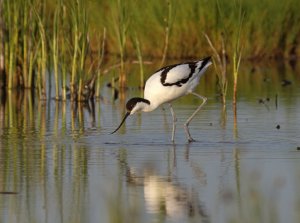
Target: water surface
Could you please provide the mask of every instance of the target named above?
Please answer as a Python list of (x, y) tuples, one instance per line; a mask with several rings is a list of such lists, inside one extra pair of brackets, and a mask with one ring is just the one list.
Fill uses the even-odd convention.
[[(238, 99), (236, 110), (232, 106), (230, 85), (226, 108), (222, 107), (216, 85), (216, 77), (212, 71), (202, 78), (197, 92), (208, 97), (208, 103), (190, 124), (190, 131), (196, 142), (188, 144), (182, 126), (187, 117), (196, 109), (199, 100), (190, 95), (173, 104), (178, 120), (174, 144), (170, 141), (172, 125), (168, 105), (151, 113), (137, 115), (129, 118), (124, 126), (114, 135), (109, 134), (119, 123), (124, 113), (124, 100), (112, 100), (112, 91), (103, 84), (102, 95), (103, 99), (92, 104), (75, 106), (69, 102), (64, 103), (51, 100), (44, 102), (33, 100), (29, 93), (7, 95), (0, 108), (0, 222), (207, 222), (300, 222), (300, 188), (300, 78), (296, 68), (287, 65), (276, 69), (271, 66), (259, 67), (246, 67), (242, 69), (239, 80)], [(135, 84), (131, 80), (129, 90), (125, 92), (124, 98), (141, 95)], [(289, 80), (292, 84), (285, 85), (283, 80)]]

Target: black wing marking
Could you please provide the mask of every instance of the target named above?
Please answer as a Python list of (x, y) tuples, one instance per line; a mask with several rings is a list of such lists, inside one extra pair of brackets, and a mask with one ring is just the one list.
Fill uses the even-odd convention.
[(160, 71), (162, 71), (161, 76), (161, 82), (163, 86), (171, 86), (175, 85), (179, 87), (180, 87), (184, 84), (188, 82), (188, 80), (192, 77), (195, 72), (197, 66), (196, 63), (198, 62), (191, 62), (187, 63), (183, 63), (188, 65), (190, 69), (190, 73), (189, 73), (188, 77), (184, 78), (172, 83), (167, 83), (166, 80), (168, 72), (177, 66), (184, 65), (182, 64), (177, 64), (168, 66), (159, 70)]

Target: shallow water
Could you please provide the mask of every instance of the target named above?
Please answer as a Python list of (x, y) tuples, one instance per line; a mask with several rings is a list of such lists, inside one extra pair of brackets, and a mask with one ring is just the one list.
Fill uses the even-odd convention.
[[(118, 100), (112, 101), (110, 88), (103, 87), (102, 95), (104, 99), (92, 105), (73, 109), (72, 103), (57, 103), (53, 99), (45, 102), (33, 101), (27, 93), (21, 96), (9, 95), (0, 108), (0, 222), (249, 222), (299, 222), (300, 218), (300, 147), (300, 81), (299, 72), (290, 68), (281, 69), (261, 68), (245, 68), (240, 75), (236, 113), (234, 111), (229, 94), (225, 111), (216, 92), (215, 77), (203, 77), (197, 92), (208, 97), (208, 102), (190, 125), (191, 134), (198, 141), (187, 144), (182, 124), (200, 102), (191, 95), (179, 100), (174, 106), (178, 121), (174, 145), (170, 141), (172, 125), (168, 106), (147, 114), (141, 114), (129, 118), (123, 128), (114, 135), (109, 134), (119, 123), (124, 113), (124, 101)], [(126, 92), (125, 98), (140, 94), (138, 90), (132, 89)], [(290, 80), (292, 84), (285, 86), (281, 85), (284, 79)]]

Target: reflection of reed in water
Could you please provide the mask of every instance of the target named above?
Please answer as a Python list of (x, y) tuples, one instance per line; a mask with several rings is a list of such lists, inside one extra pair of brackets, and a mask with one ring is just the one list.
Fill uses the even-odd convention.
[(1, 209), (0, 222), (19, 222), (15, 219), (22, 219), (22, 222), (77, 222), (79, 218), (87, 222), (85, 214), (86, 211), (84, 205), (87, 198), (87, 186), (88, 176), (87, 169), (89, 154), (87, 148), (74, 145), (69, 147), (64, 145), (55, 145), (51, 148), (44, 144), (34, 149), (29, 145), (24, 144), (20, 151), (16, 149), (9, 150), (1, 149), (0, 152), (1, 169), (0, 174), (0, 203)]
[[(31, 90), (8, 92), (7, 95), (0, 103), (0, 201), (1, 211), (9, 213), (9, 217), (0, 214), (0, 222), (15, 222), (14, 219), (25, 219), (29, 222), (52, 222), (60, 218), (60, 222), (76, 222), (82, 215), (82, 205), (84, 202), (85, 196), (89, 155), (89, 150), (75, 143), (66, 144), (59, 137), (64, 136), (70, 132), (69, 117), (69, 112), (70, 106), (65, 103), (58, 103), (52, 104), (45, 101), (35, 100)], [(88, 111), (90, 115), (94, 114), (93, 110), (96, 106), (88, 105), (83, 106), (77, 106), (85, 112)], [(50, 123), (54, 119), (54, 124)], [(55, 109), (50, 106), (54, 105)]]
[[(86, 128), (96, 128), (96, 110), (99, 106), (96, 107), (94, 101), (90, 101), (82, 103), (70, 103), (59, 101), (46, 101), (36, 100), (34, 94), (31, 90), (25, 90), (23, 91), (9, 91), (6, 93), (0, 90), (0, 130), (1, 132), (5, 131), (6, 139), (1, 141), (0, 145), (7, 143), (7, 145), (20, 141), (22, 143), (32, 140), (34, 142), (42, 141), (45, 136), (49, 131), (54, 133), (54, 137), (65, 135), (70, 132), (75, 134), (71, 135), (77, 137), (83, 134)], [(53, 125), (49, 122), (53, 121)]]
[[(65, 103), (56, 103), (57, 108), (53, 114), (49, 103), (43, 101), (35, 100), (30, 89), (29, 91), (9, 92), (0, 105), (0, 200), (1, 212), (5, 213), (9, 211), (9, 215), (0, 215), (0, 222), (15, 222), (15, 219), (25, 219), (29, 222), (52, 222), (58, 219), (64, 219), (59, 222), (65, 221), (70, 222), (77, 221), (82, 215), (82, 205), (86, 195), (84, 194), (87, 177), (87, 169), (89, 154), (87, 149), (76, 144), (66, 145), (57, 138), (63, 125), (68, 126), (62, 117), (68, 118)], [(52, 130), (52, 126), (57, 132), (52, 138), (47, 135)], [(49, 125), (50, 115), (54, 115), (54, 125)], [(49, 140), (54, 139), (50, 144)]]

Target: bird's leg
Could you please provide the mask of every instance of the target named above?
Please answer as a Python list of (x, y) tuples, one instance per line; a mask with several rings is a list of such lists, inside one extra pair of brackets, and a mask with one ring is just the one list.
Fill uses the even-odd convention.
[(196, 93), (192, 92), (190, 93), (192, 94), (199, 98), (203, 100), (203, 102), (201, 104), (193, 113), (187, 120), (184, 125), (184, 127), (186, 134), (187, 137), (189, 142), (195, 141), (191, 136), (190, 131), (189, 133), (189, 129), (188, 127), (191, 121), (197, 113), (201, 110), (202, 106), (206, 103), (207, 99), (207, 98)]
[(176, 125), (177, 119), (171, 103), (169, 103), (170, 110), (172, 115), (173, 126), (172, 131), (172, 142), (174, 142), (174, 138)]

